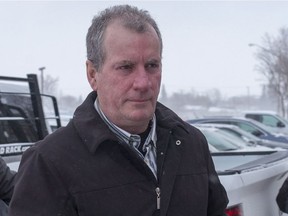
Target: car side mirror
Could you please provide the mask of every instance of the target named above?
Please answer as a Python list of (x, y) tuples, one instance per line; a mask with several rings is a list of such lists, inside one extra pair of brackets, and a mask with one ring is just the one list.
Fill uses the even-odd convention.
[(277, 122), (277, 127), (280, 127), (281, 128), (285, 127), (285, 124), (284, 124), (280, 121)]
[(263, 134), (259, 131), (256, 130), (252, 132), (253, 135), (259, 137)]

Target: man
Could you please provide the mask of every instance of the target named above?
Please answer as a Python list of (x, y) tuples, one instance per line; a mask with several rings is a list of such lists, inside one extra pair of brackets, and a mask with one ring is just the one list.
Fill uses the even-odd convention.
[(98, 216), (150, 216), (154, 215), (189, 216), (223, 216), (227, 203), (226, 192), (220, 183), (214, 168), (205, 138), (200, 132), (183, 121), (167, 108), (157, 102), (161, 80), (162, 41), (160, 32), (155, 22), (147, 12), (125, 5), (106, 9), (93, 19), (87, 35), (87, 77), (93, 91), (77, 109), (71, 122), (64, 128), (59, 129), (26, 151), (21, 162), (16, 185), (10, 208), (10, 216), (58, 215), (65, 216), (85, 215)]

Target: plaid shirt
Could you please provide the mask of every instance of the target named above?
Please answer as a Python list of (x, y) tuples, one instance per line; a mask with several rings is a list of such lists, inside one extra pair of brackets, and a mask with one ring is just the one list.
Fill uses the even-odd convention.
[(152, 125), (149, 133), (143, 145), (143, 149), (144, 155), (138, 150), (139, 145), (140, 147), (141, 140), (140, 136), (137, 134), (131, 134), (128, 132), (120, 128), (111, 122), (105, 115), (100, 108), (98, 99), (97, 97), (94, 104), (95, 108), (104, 122), (108, 125), (109, 129), (116, 135), (120, 142), (122, 142), (130, 146), (144, 161), (151, 170), (156, 178), (157, 178), (156, 152), (156, 143), (157, 139), (156, 130), (156, 117), (154, 113), (152, 120)]

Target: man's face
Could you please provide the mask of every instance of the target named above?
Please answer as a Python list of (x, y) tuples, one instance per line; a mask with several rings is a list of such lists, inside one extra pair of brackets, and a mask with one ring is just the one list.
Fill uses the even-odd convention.
[[(142, 132), (147, 128), (148, 124), (154, 113), (161, 82), (161, 72), (162, 68), (161, 63), (160, 44), (155, 30), (151, 27), (148, 32), (142, 33), (138, 33), (125, 28), (120, 23), (114, 22), (108, 26), (105, 33), (104, 48), (106, 54), (105, 61), (101, 70), (91, 74), (89, 80), (91, 87), (97, 92), (100, 106), (107, 118), (119, 127), (131, 133), (138, 133)], [(87, 66), (87, 74), (91, 69), (92, 63), (88, 61)]]

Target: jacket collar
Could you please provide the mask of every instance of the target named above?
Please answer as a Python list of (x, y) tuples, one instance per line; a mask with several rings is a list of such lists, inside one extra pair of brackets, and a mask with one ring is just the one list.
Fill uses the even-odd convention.
[(164, 128), (166, 128), (170, 130), (176, 130), (176, 128), (180, 128), (179, 127), (188, 133), (189, 130), (187, 126), (187, 123), (183, 121), (180, 117), (171, 110), (159, 102), (157, 102), (156, 110), (155, 112), (157, 119), (157, 127), (158, 125)]
[(86, 145), (91, 153), (94, 153), (100, 144), (108, 140), (113, 140), (117, 142), (118, 140), (117, 138), (104, 122), (101, 118), (98, 113), (95, 109), (94, 104), (97, 96), (97, 92), (91, 92), (87, 97), (83, 103), (78, 107), (74, 113), (72, 122), (78, 134)]
[[(93, 91), (87, 97), (83, 103), (78, 107), (74, 113), (72, 123), (76, 129), (78, 134), (82, 140), (87, 146), (90, 152), (94, 153), (100, 144), (104, 142), (109, 140), (119, 142), (116, 136), (103, 121), (93, 105), (97, 97), (97, 93)], [(179, 127), (183, 129), (188, 133), (187, 127), (183, 121), (172, 111), (157, 101), (156, 111), (155, 112), (157, 120), (157, 127), (159, 126), (171, 130), (175, 129)]]

